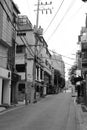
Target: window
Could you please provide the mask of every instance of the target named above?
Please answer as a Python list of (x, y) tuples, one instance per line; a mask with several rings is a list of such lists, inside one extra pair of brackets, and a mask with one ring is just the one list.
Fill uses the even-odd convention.
[(16, 24), (16, 16), (13, 12), (13, 24)]
[(17, 33), (17, 36), (26, 36), (26, 33)]
[(22, 46), (16, 46), (16, 53), (24, 53), (25, 51), (25, 46), (21, 45)]
[(42, 81), (43, 78), (43, 70), (41, 68), (40, 73), (40, 77)]
[(39, 87), (40, 86), (36, 86), (36, 92), (40, 92)]
[(39, 67), (37, 65), (36, 69), (37, 73), (36, 80), (39, 80)]
[(82, 66), (83, 68), (87, 68), (87, 63), (84, 63), (83, 61)]
[(21, 83), (20, 83), (18, 87), (18, 91), (22, 92), (20, 93), (25, 93), (25, 84)]
[(20, 64), (16, 65), (16, 68), (17, 72), (25, 72), (25, 64)]
[(87, 52), (84, 52), (82, 56), (84, 56), (81, 58), (86, 59), (87, 59)]
[(87, 43), (82, 43), (82, 51), (87, 51)]
[(51, 71), (51, 65), (49, 63), (49, 68)]
[(49, 61), (45, 60), (46, 67), (48, 64), (48, 62)]
[(46, 53), (48, 56), (48, 50), (46, 48)]

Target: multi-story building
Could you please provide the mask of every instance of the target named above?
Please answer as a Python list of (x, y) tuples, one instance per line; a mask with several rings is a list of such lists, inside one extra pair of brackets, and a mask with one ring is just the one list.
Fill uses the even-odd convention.
[(12, 46), (10, 47), (8, 53), (9, 51), (8, 55), (9, 59), (8, 57), (8, 66), (11, 71), (11, 104), (13, 104), (17, 103), (16, 92), (17, 94), (17, 84), (20, 79), (20, 76), (16, 73), (15, 64), (15, 55), (16, 41), (16, 27), (17, 27), (16, 23), (18, 15), (19, 13), (20, 15), (20, 12), (18, 8), (12, 0), (12, 17), (13, 15), (12, 24)]
[[(53, 68), (55, 69), (53, 69), (54, 71), (54, 78), (53, 76), (54, 82), (53, 80), (54, 84), (54, 93), (58, 93), (60, 90), (60, 86), (59, 81), (60, 79), (58, 78), (63, 77), (61, 78), (65, 79), (65, 65), (61, 55), (55, 54), (53, 54), (51, 59)], [(58, 77), (58, 75), (59, 75), (59, 76)], [(61, 83), (61, 85), (62, 85), (62, 84)]]
[(18, 84), (18, 88), (17, 99), (18, 101), (23, 100), (21, 101), (25, 100), (26, 97), (25, 97), (27, 94), (27, 100), (31, 101), (32, 100), (33, 102), (34, 87), (32, 87), (33, 77), (33, 68), (34, 52), (35, 42), (34, 33), (32, 28), (32, 24), (31, 23), (27, 17), (28, 16), (19, 16), (17, 22), (17, 35), (16, 40), (17, 44), (16, 49), (16, 69), (17, 73), (21, 76), (21, 80)]
[(13, 62), (14, 57), (14, 53), (15, 53), (12, 49), (14, 45), (14, 39), (13, 34), (16, 34), (14, 33), (15, 27), (14, 20), (19, 12), (18, 8), (16, 6), (12, 0), (8, 0), (8, 3), (7, 0), (1, 0), (0, 3), (0, 104), (10, 104), (11, 102), (11, 89), (12, 91), (11, 86), (11, 72), (14, 67), (14, 60)]
[(52, 61), (54, 69), (59, 70), (61, 74), (62, 77), (65, 78), (65, 65), (61, 55), (59, 55), (53, 54), (52, 57)]
[(80, 49), (77, 53), (77, 58), (78, 64), (79, 66), (77, 67), (81, 67), (80, 68), (82, 72), (82, 75), (85, 76), (87, 72), (87, 31), (86, 27), (82, 27), (81, 32), (81, 34), (79, 36), (78, 43), (80, 47)]
[(81, 54), (81, 50), (78, 50), (76, 53), (76, 61), (77, 67), (80, 71), (82, 67), (82, 63)]
[(44, 36), (40, 36), (42, 43), (42, 47), (39, 48), (41, 48), (38, 56), (39, 56), (42, 61), (43, 68), (43, 72), (44, 78), (43, 77), (44, 82), (43, 89), (43, 94), (45, 95), (50, 93), (51, 89), (51, 88), (53, 85), (53, 73), (54, 75), (53, 71), (51, 59), (52, 58), (51, 54), (48, 49), (48, 46), (44, 38), (42, 37)]
[[(42, 35), (42, 31), (43, 31), (41, 27), (39, 27), (37, 31), (35, 27), (33, 28), (32, 29), (32, 25), (28, 18), (25, 16), (19, 16), (17, 23), (18, 23), (17, 38), (16, 55), (16, 69), (19, 75), (20, 73), (21, 77), (21, 80), (18, 85), (18, 100), (25, 100), (25, 91), (27, 94), (27, 99), (31, 102), (33, 102), (35, 97), (36, 98), (42, 97), (42, 96), (47, 94), (47, 88), (51, 83), (51, 64), (51, 60), (50, 62), (51, 55), (49, 52), (47, 48), (48, 48), (47, 44)], [(26, 81), (27, 83), (27, 88), (26, 85)]]
[[(80, 90), (82, 92), (84, 100), (87, 106), (87, 90), (86, 92), (87, 88), (87, 24), (86, 26), (81, 28), (81, 30), (78, 41), (78, 45), (80, 46), (80, 49), (77, 53), (77, 68), (78, 66), (77, 70), (78, 68), (81, 72), (81, 76), (83, 77), (83, 82), (79, 82), (82, 83)], [(86, 25), (87, 23), (87, 15), (86, 17)]]

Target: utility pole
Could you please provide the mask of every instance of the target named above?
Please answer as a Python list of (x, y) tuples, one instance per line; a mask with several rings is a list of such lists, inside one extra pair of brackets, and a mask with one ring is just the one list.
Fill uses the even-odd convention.
[(39, 10), (40, 0), (38, 0), (37, 8), (37, 12), (36, 23), (36, 28), (38, 29), (39, 16)]
[(37, 6), (37, 10), (34, 10), (37, 12), (36, 19), (35, 33), (35, 41), (36, 39), (35, 44), (34, 53), (35, 51), (34, 58), (33, 71), (33, 85), (35, 89), (34, 98), (34, 102), (36, 102), (36, 81), (35, 83), (36, 77), (36, 70), (37, 56), (37, 47), (38, 41), (37, 36), (39, 35), (38, 32), (39, 18), (39, 11), (42, 11), (42, 15), (44, 10), (45, 12), (46, 10), (46, 15), (48, 10), (50, 10), (50, 14), (52, 12), (50, 8), (44, 9), (45, 8), (40, 9), (40, 5), (41, 6), (51, 5), (52, 3), (53, 2), (47, 3), (46, 1), (44, 5), (42, 2), (40, 4), (40, 0), (38, 0), (36, 6)]
[(27, 96), (27, 58), (26, 47), (25, 48), (25, 105), (28, 105)]
[[(43, 3), (39, 1), (41, 0), (38, 0), (37, 4), (34, 6), (37, 6), (37, 10), (33, 10), (37, 12), (36, 23), (36, 27), (38, 30), (39, 18), (39, 11), (41, 11), (43, 15), (44, 10), (46, 13), (46, 15), (49, 10), (51, 15), (52, 13), (52, 9), (54, 8), (48, 8), (48, 5), (49, 7), (52, 3), (53, 2), (46, 3), (48, 2)], [(47, 8), (44, 8), (44, 6), (47, 6)], [(40, 7), (41, 7), (41, 8), (40, 9)]]

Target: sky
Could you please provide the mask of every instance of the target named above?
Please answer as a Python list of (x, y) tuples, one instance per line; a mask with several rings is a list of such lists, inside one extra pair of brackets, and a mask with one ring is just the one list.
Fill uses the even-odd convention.
[[(43, 36), (46, 41), (48, 45), (48, 49), (51, 50), (55, 51), (57, 54), (61, 54), (65, 63), (66, 79), (67, 77), (67, 73), (69, 68), (74, 64), (75, 60), (75, 55), (78, 48), (77, 41), (78, 43), (78, 35), (80, 34), (81, 28), (85, 26), (85, 21), (87, 10), (87, 3), (82, 2), (82, 0), (45, 0), (40, 0), (40, 4), (42, 1), (43, 5), (46, 1), (48, 3), (52, 2), (52, 5), (40, 6), (40, 9), (44, 8), (45, 9), (49, 8), (52, 10), (52, 14), (51, 15), (49, 10), (46, 15), (46, 11), (44, 11), (42, 15), (42, 11), (39, 11), (39, 26), (41, 26), (42, 27), (44, 31)], [(39, 0), (13, 0), (18, 7), (22, 15), (27, 15), (33, 26), (36, 25), (36, 17), (37, 1)]]

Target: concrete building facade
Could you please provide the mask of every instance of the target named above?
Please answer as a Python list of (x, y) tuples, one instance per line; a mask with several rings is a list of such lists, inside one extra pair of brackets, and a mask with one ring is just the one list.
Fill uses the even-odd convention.
[(65, 78), (65, 65), (61, 55), (59, 55), (53, 54), (52, 57), (53, 61), (52, 59), (52, 64), (54, 68), (55, 69), (60, 71), (62, 77)]
[(11, 79), (12, 73), (11, 68), (12, 64), (11, 66), (12, 61), (11, 63), (12, 58), (11, 51), (12, 53), (11, 47), (12, 49), (13, 39), (12, 39), (14, 32), (14, 21), (13, 23), (14, 19), (13, 14), (15, 14), (17, 15), (18, 11), (19, 12), (14, 3), (12, 0), (7, 1), (9, 2), (2, 0), (0, 0), (0, 105), (5, 104), (9, 104), (10, 106), (11, 102)]
[(80, 92), (82, 95), (83, 100), (86, 105), (87, 105), (87, 14), (86, 16), (86, 26), (81, 28), (81, 31), (79, 36), (78, 37), (78, 44), (80, 49), (78, 50), (77, 55), (77, 69), (81, 72), (81, 76), (83, 80), (81, 81), (80, 82), (81, 87), (80, 88)]
[[(18, 95), (19, 97), (17, 98), (22, 98), (19, 100), (25, 100), (25, 89), (27, 89), (27, 97), (30, 102), (33, 102), (35, 97), (38, 99), (39, 98), (47, 94), (47, 89), (51, 83), (51, 76), (52, 74), (51, 69), (52, 71), (51, 62), (51, 55), (49, 51), (48, 50), (48, 46), (41, 33), (42, 30), (40, 26), (38, 29), (38, 33), (34, 32), (36, 31), (35, 27), (33, 28), (32, 29), (32, 25), (28, 18), (25, 16), (19, 16), (18, 21), (18, 25), (17, 38), (16, 40), (18, 44), (16, 47), (16, 71), (17, 71), (20, 76), (21, 74), (21, 80), (18, 85), (18, 90), (19, 88)], [(36, 63), (36, 69), (34, 74), (34, 66)], [(27, 82), (27, 88), (25, 88), (26, 80)], [(35, 79), (35, 85), (33, 82)], [(37, 41), (37, 46), (36, 43), (36, 39)], [(23, 91), (22, 89), (23, 86)]]
[[(27, 99), (28, 102), (33, 102), (35, 98), (39, 98), (44, 96), (45, 95), (50, 93), (50, 87), (52, 87), (53, 83), (53, 75), (54, 73), (52, 64), (52, 57), (48, 49), (48, 46), (43, 36), (43, 30), (40, 26), (38, 29), (36, 27), (32, 27), (32, 25), (27, 16), (25, 16), (17, 15), (20, 13), (17, 7), (13, 1), (12, 0), (6, 1), (8, 0), (1, 0), (0, 3), (0, 53), (0, 105), (3, 104), (12, 104), (17, 103), (17, 102), (22, 100), (23, 101)], [(20, 76), (20, 81), (19, 79)]]

